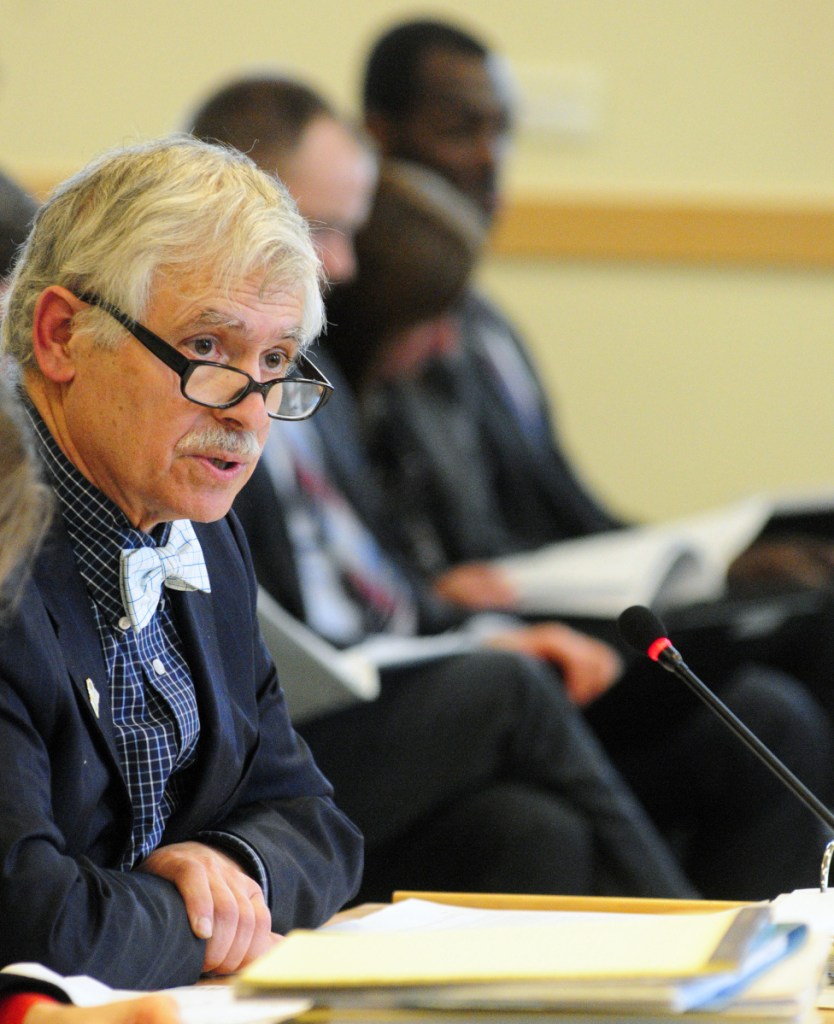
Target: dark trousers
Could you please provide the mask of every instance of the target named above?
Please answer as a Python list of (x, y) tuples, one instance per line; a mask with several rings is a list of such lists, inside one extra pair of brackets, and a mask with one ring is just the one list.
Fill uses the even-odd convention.
[[(677, 853), (684, 870), (705, 896), (722, 899), (765, 899), (790, 890), (816, 886), (825, 842), (831, 837), (815, 817), (682, 682), (646, 659), (633, 665), (614, 688), (587, 711), (587, 718), (612, 760)], [(830, 719), (806, 689), (784, 674), (765, 667), (749, 666), (724, 675), (706, 672), (705, 679), (737, 716), (825, 803), (832, 797), (832, 737)]]
[[(553, 671), (522, 656), (486, 651), (385, 674), (381, 698), (306, 724), (301, 730), (336, 789), (336, 799), (366, 834), (367, 866), (360, 899), (386, 899), (394, 888), (674, 896), (692, 895), (693, 887), (710, 898), (759, 899), (816, 883), (826, 834), (814, 817), (683, 685), (649, 663), (631, 672), (583, 718), (567, 699)], [(735, 672), (718, 691), (734, 711), (824, 801), (830, 797), (832, 741), (827, 717), (795, 681), (772, 670), (750, 668)]]
[(359, 900), (388, 899), (393, 888), (675, 896), (694, 895), (693, 888), (645, 812), (618, 775), (580, 713), (568, 700), (559, 681), (545, 664), (514, 654), (484, 651), (385, 673), (380, 699), (303, 724), (300, 730), (335, 788), (337, 802), (366, 834), (366, 873)]

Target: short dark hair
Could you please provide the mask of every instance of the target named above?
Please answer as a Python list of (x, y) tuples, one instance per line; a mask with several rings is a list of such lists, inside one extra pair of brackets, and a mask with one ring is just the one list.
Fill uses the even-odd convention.
[(314, 90), (305, 84), (278, 76), (262, 75), (237, 79), (215, 92), (194, 113), (188, 129), (195, 137), (207, 142), (218, 142), (246, 153), (258, 164), (274, 150), (285, 156), (293, 152), (310, 122), (319, 116), (336, 117), (329, 104)]
[(371, 50), (366, 65), (362, 93), (364, 113), (379, 113), (392, 118), (400, 118), (412, 112), (421, 87), (420, 72), (422, 63), (427, 53), (438, 50), (485, 59), (489, 53), (487, 47), (469, 32), (445, 22), (433, 20), (415, 20), (397, 25), (381, 36)]

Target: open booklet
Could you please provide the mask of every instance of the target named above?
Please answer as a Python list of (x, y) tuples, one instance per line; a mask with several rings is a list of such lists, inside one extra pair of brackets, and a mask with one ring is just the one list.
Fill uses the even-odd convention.
[(639, 604), (663, 610), (720, 597), (725, 592), (727, 568), (756, 539), (767, 534), (810, 533), (834, 539), (834, 490), (828, 490), (777, 497), (754, 496), (715, 510), (661, 524), (627, 528), (549, 545), (536, 550), (495, 560), (520, 597), (516, 610), (522, 614), (614, 618), (628, 605)]
[[(266, 993), (299, 996), (329, 1007), (392, 1007), (443, 1010), (595, 1012), (614, 1015), (659, 1014), (722, 1010), (739, 998), (753, 980), (805, 948), (808, 937), (805, 925), (775, 924), (766, 904), (705, 913), (666, 914), (482, 910), (442, 907), (408, 899), (361, 920), (315, 932), (298, 930), (239, 975), (236, 988), (241, 995)], [(755, 1013), (793, 1018), (799, 1006), (812, 1005), (823, 963), (817, 950), (795, 984), (803, 990), (796, 1000), (779, 997), (768, 1007), (760, 1004)]]
[(343, 708), (357, 702), (376, 699), (380, 691), (379, 671), (394, 667), (403, 667), (467, 652), (478, 646), (480, 637), (507, 624), (501, 617), (485, 615), (474, 617), (472, 629), (427, 636), (372, 635), (360, 644), (340, 651), (287, 612), (261, 587), (258, 592), (258, 616), (262, 634), (278, 670), (291, 718), (297, 723)]
[(297, 723), (360, 701), (375, 699), (379, 693), (379, 675), (376, 666), (362, 655), (339, 650), (292, 616), (259, 586), (257, 604), (259, 623), (263, 637), (277, 668), (291, 718)]

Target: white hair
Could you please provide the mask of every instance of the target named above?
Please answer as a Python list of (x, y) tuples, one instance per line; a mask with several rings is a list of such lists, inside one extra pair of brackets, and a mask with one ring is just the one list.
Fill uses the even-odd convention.
[[(309, 230), (289, 194), (276, 177), (259, 170), (249, 158), (232, 149), (201, 142), (190, 136), (175, 135), (106, 152), (57, 188), (37, 214), (32, 231), (20, 255), (5, 298), (0, 337), (1, 349), (23, 367), (33, 366), (32, 329), (35, 306), (44, 288), (58, 284), (78, 294), (94, 291), (138, 320), (144, 316), (159, 276), (176, 278), (205, 267), (227, 292), (241, 281), (260, 274), (262, 294), (283, 289), (301, 290), (303, 300), (302, 343), (310, 343), (324, 327), (320, 263), (310, 239)], [(97, 309), (86, 309), (75, 317), (80, 330), (97, 319), (96, 336), (101, 344), (113, 344), (123, 329), (105, 322)]]

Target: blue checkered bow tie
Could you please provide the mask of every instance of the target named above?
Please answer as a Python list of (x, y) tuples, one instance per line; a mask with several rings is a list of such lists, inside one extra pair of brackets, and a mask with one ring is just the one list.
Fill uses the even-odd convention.
[(190, 520), (172, 522), (168, 543), (159, 547), (142, 547), (121, 551), (120, 584), (123, 603), (132, 625), (139, 632), (151, 621), (160, 600), (162, 586), (184, 591), (200, 590), (208, 593), (211, 589), (202, 550)]

